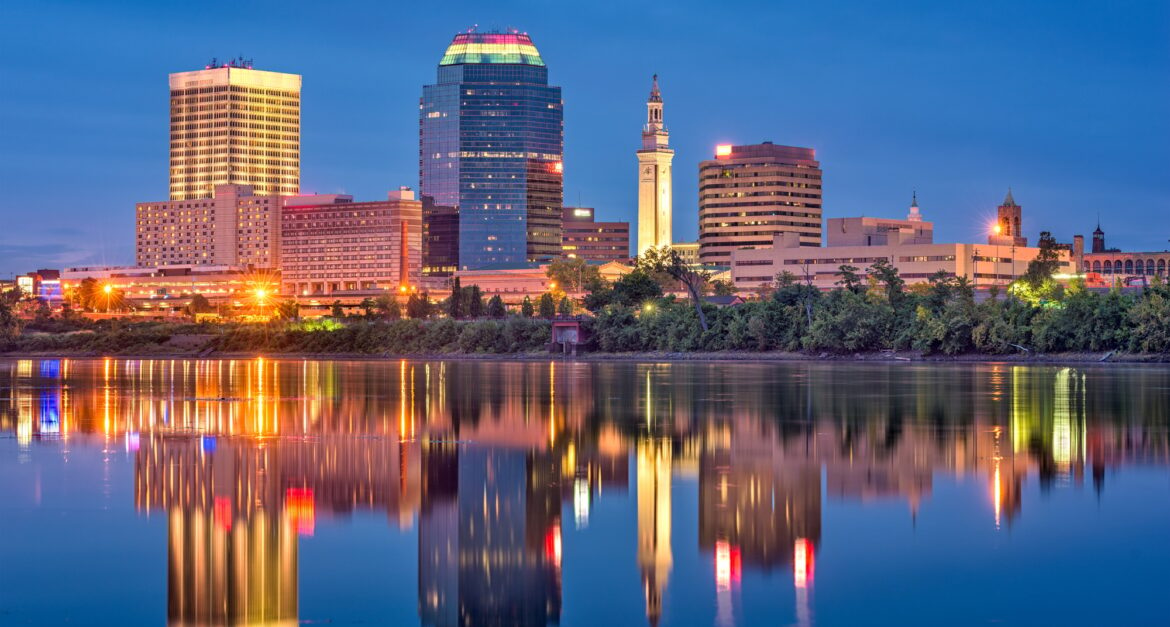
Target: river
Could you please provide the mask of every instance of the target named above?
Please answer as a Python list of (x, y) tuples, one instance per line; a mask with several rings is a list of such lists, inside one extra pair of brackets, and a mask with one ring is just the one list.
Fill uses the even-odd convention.
[(544, 625), (1137, 624), (1164, 621), (1163, 595), (1170, 567), (1170, 368), (1151, 366), (797, 362), (575, 363), (570, 361), (0, 360), (0, 624), (307, 624)]

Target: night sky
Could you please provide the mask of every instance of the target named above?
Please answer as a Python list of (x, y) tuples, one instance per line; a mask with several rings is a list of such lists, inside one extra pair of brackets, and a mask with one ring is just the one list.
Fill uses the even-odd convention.
[(418, 99), (452, 35), (477, 23), (481, 29), (515, 27), (531, 35), (565, 97), (565, 203), (597, 206), (599, 218), (636, 221), (636, 159), (651, 74), (659, 73), (675, 160), (675, 240), (696, 239), (697, 163), (711, 157), (716, 143), (778, 143), (815, 148), (825, 172), (825, 216), (903, 217), (915, 188), (926, 219), (936, 222), (936, 241), (980, 241), (1009, 185), (1024, 210), (1025, 236), (1050, 229), (1062, 242), (1093, 230), (1099, 214), (1109, 245), (1128, 250), (1166, 250), (1170, 236), (1170, 3), (1159, 1), (809, 2), (387, 2), (167, 2), (0, 2), (0, 184), (0, 275), (90, 263), (133, 264), (134, 202), (167, 199), (168, 73), (202, 68), (212, 58), (251, 57), (259, 69), (303, 74), (302, 191), (350, 193), (358, 200), (384, 199), (386, 190), (418, 183)]

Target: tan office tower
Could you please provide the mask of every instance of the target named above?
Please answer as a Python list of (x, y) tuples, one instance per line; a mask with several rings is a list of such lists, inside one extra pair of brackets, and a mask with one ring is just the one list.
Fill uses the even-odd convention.
[(216, 184), (250, 185), (257, 196), (299, 194), (300, 118), (300, 99), (301, 79), (300, 75), (254, 70), (250, 61), (236, 60), (223, 64), (214, 61), (204, 70), (170, 74), (170, 200), (183, 200), (212, 197)]
[(655, 74), (647, 106), (647, 122), (642, 133), (642, 148), (637, 153), (639, 171), (638, 186), (638, 255), (651, 247), (669, 246), (672, 242), (672, 162), (674, 151), (669, 148), (669, 134), (665, 126), (663, 116), (663, 103)]
[(758, 145), (737, 146), (717, 145), (715, 159), (701, 162), (699, 168), (699, 259), (703, 265), (726, 266), (730, 264), (732, 250), (771, 247), (776, 233), (796, 233), (802, 246), (820, 246), (822, 237), (822, 174), (813, 149), (775, 145), (769, 141)]

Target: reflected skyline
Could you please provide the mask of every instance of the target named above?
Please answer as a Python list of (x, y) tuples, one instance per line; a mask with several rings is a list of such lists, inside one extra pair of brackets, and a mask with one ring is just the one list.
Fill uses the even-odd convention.
[(387, 532), (417, 533), (417, 618), (423, 625), (544, 624), (562, 622), (566, 606), (589, 603), (564, 582), (574, 542), (586, 537), (594, 510), (608, 502), (630, 504), (632, 557), (621, 568), (635, 568), (646, 624), (670, 623), (670, 596), (690, 593), (694, 575), (675, 556), (696, 551), (708, 565), (716, 624), (743, 624), (741, 589), (745, 576), (783, 575), (794, 607), (788, 623), (814, 624), (819, 551), (834, 540), (825, 519), (826, 503), (898, 503), (911, 530), (923, 522), (941, 476), (983, 485), (980, 524), (1006, 534), (1028, 511), (1024, 488), (1106, 491), (1112, 474), (1125, 467), (1170, 467), (1168, 373), (1159, 369), (992, 365), (958, 367), (797, 364), (615, 364), (547, 362), (329, 362), (266, 360), (103, 360), (0, 361), (0, 428), (22, 452), (37, 447), (124, 449), (133, 459), (134, 510), (141, 516), (164, 515), (167, 532), (167, 615), (171, 624), (297, 624), (299, 617), (300, 545), (312, 539), (318, 526), (366, 512), (384, 515)]

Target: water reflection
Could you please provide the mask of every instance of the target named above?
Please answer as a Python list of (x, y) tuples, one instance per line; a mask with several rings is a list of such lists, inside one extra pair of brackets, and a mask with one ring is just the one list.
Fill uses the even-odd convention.
[[(298, 620), (298, 545), (322, 520), (342, 519), (356, 511), (383, 512), (390, 527), (417, 530), (418, 618), (425, 625), (546, 624), (562, 620), (564, 534), (588, 528), (593, 509), (604, 499), (635, 499), (636, 567), (643, 591), (645, 622), (659, 624), (671, 589), (676, 550), (689, 543), (710, 561), (716, 624), (743, 622), (738, 591), (745, 573), (785, 573), (791, 582), (794, 621), (812, 623), (816, 559), (822, 545), (824, 500), (903, 502), (908, 524), (914, 526), (939, 474), (974, 478), (986, 485), (986, 525), (1005, 530), (1026, 513), (1023, 484), (1033, 476), (1042, 490), (1082, 486), (1087, 472), (1097, 493), (1106, 489), (1108, 473), (1124, 465), (1170, 463), (1168, 372), (1162, 369), (1013, 366), (635, 364), (120, 360), (0, 361), (0, 425), (24, 449), (38, 444), (121, 445), (134, 456), (134, 505), (142, 515), (167, 518), (167, 615), (172, 624), (295, 624)], [(692, 482), (697, 486), (697, 511), (681, 512), (673, 494)], [(697, 519), (697, 537), (678, 534), (678, 516)]]

